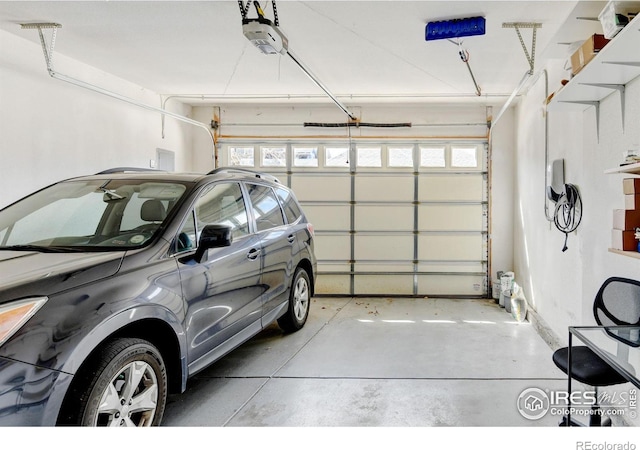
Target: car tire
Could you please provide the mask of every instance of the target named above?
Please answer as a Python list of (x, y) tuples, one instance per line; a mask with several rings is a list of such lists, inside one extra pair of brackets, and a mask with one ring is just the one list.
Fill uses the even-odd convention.
[(311, 285), (309, 277), (306, 271), (302, 268), (298, 268), (295, 272), (290, 292), (288, 308), (285, 314), (280, 317), (277, 322), (281, 329), (286, 332), (294, 332), (302, 328), (305, 324), (309, 313), (311, 296)]
[(86, 377), (79, 387), (80, 392), (76, 424), (83, 426), (156, 426), (160, 424), (165, 409), (167, 394), (167, 378), (165, 366), (160, 352), (150, 343), (142, 339), (132, 338), (121, 338), (110, 342), (100, 350), (93, 362), (93, 370), (89, 370)]

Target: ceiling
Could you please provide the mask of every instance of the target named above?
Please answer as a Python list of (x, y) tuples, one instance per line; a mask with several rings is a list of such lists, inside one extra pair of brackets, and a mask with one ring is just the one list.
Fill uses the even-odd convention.
[[(515, 29), (503, 27), (503, 23), (532, 22), (541, 24), (536, 33), (535, 69), (542, 67), (545, 58), (567, 58), (569, 44), (601, 31), (599, 22), (575, 17), (596, 17), (607, 2), (563, 1), (284, 1), (277, 2), (280, 30), (289, 38), (289, 48), (335, 96), (347, 103), (396, 99), (461, 99), (486, 102), (503, 101), (518, 85), (529, 65)], [(37, 30), (21, 29), (20, 23), (53, 22), (63, 25), (57, 32), (54, 54), (62, 54), (164, 95), (192, 95), (200, 97), (186, 102), (191, 104), (289, 98), (326, 99), (325, 95), (287, 55), (263, 55), (243, 36), (238, 1), (23, 1), (0, 1), (0, 29), (40, 44)], [(424, 41), (426, 22), (477, 16), (486, 18), (486, 35), (461, 38), (461, 45), (469, 53), (469, 66), (481, 90), (478, 97), (469, 70), (458, 54), (458, 45), (448, 40)], [(522, 28), (521, 33), (528, 52), (532, 51), (532, 29)], [(266, 18), (274, 19), (270, 2), (261, 1)], [(248, 17), (257, 16), (252, 6)], [(42, 57), (43, 77), (47, 73)]]

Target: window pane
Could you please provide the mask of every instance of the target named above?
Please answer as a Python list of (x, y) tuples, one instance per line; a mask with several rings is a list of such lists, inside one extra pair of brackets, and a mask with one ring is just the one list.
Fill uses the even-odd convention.
[(389, 167), (413, 167), (413, 147), (403, 147), (401, 148), (388, 148)]
[(254, 158), (254, 147), (229, 147), (229, 166), (247, 166), (252, 167), (255, 165)]
[(317, 148), (313, 147), (313, 148), (293, 148), (294, 162), (294, 166), (299, 167), (318, 167), (318, 153)]
[(286, 167), (286, 148), (282, 147), (261, 147), (261, 162), (262, 166), (269, 167)]
[(249, 193), (255, 216), (257, 231), (261, 231), (285, 225), (284, 224), (283, 214), (278, 201), (272, 189), (266, 186), (248, 184)]
[(478, 167), (477, 154), (477, 147), (451, 147), (451, 167)]
[(325, 147), (325, 165), (328, 167), (350, 167), (349, 160), (349, 147)]
[(360, 167), (382, 167), (381, 147), (377, 147), (375, 148), (357, 148), (357, 165)]
[(231, 226), (234, 238), (248, 234), (249, 231), (247, 214), (240, 186), (236, 183), (221, 183), (215, 185), (198, 200), (196, 207), (197, 227), (199, 232), (205, 225), (214, 224), (221, 224)]
[(145, 244), (160, 226), (171, 206), (177, 202), (186, 190), (185, 186), (180, 184), (126, 179), (126, 180), (62, 182), (43, 190), (3, 210), (0, 216), (0, 245), (30, 244), (48, 246), (116, 247), (120, 248), (137, 247)]
[(284, 211), (287, 218), (288, 223), (291, 224), (295, 222), (301, 215), (301, 210), (296, 201), (293, 195), (290, 191), (281, 188), (276, 190), (277, 194), (283, 206)]
[(421, 147), (421, 164), (420, 162), (421, 167), (446, 167), (445, 154), (445, 147)]

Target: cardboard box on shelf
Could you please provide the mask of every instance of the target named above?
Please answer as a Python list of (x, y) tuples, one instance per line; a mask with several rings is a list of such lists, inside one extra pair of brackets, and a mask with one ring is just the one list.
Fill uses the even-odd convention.
[(640, 194), (640, 178), (626, 178), (624, 179), (623, 180), (623, 192), (625, 195), (634, 194)]
[(640, 209), (640, 194), (628, 194), (626, 195), (625, 196), (625, 209), (628, 210), (635, 210)]
[(609, 41), (601, 34), (594, 34), (589, 38), (572, 54), (571, 59), (572, 75), (575, 75), (591, 61), (596, 55)]
[(640, 228), (640, 209), (630, 210), (617, 209), (613, 211), (613, 228), (621, 230), (635, 230), (636, 228)]
[(630, 230), (626, 230), (612, 229), (612, 248), (617, 250), (630, 251), (638, 251), (638, 242), (635, 238), (635, 231)]

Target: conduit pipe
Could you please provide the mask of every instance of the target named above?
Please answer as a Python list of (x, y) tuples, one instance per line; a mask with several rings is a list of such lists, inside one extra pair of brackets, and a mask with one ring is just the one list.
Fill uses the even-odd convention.
[(499, 112), (495, 119), (491, 122), (491, 126), (489, 132), (491, 134), (491, 130), (509, 107), (517, 95), (526, 83), (532, 74), (530, 71), (526, 71), (518, 86), (514, 90), (509, 97)]
[[(214, 138), (207, 125), (184, 116), (164, 109), (152, 106), (103, 88), (55, 71), (53, 65), (53, 54), (55, 44), (56, 30), (62, 26), (60, 24), (44, 23), (45, 24), (38, 23), (34, 24), (21, 24), (22, 29), (32, 29), (36, 28), (38, 30), (48, 72), (52, 78), (72, 84), (116, 99), (148, 110), (158, 112), (164, 116), (168, 116), (178, 120), (205, 129), (211, 141), (213, 148), (213, 155), (215, 159), (215, 145)], [(48, 49), (42, 28), (52, 28), (53, 32), (50, 47)]]

